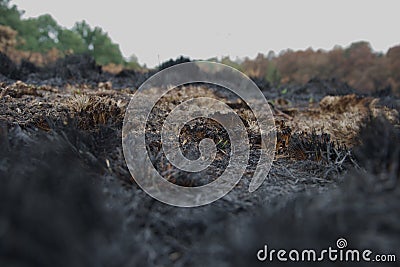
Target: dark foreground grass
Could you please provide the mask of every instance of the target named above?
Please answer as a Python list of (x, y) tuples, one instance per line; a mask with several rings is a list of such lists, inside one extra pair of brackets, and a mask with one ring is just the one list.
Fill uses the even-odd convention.
[[(369, 123), (361, 132), (361, 145), (354, 150), (360, 168), (353, 168), (329, 181), (317, 177), (325, 172), (315, 161), (312, 172), (308, 161), (294, 163), (287, 160), (280, 160), (276, 162), (266, 183), (254, 195), (246, 195), (246, 187), (236, 189), (224, 198), (210, 205), (194, 209), (184, 209), (171, 207), (153, 200), (134, 185), (127, 187), (122, 186), (116, 174), (109, 170), (101, 158), (93, 157), (93, 148), (84, 133), (71, 126), (68, 131), (60, 126), (49, 134), (26, 129), (1, 127), (0, 188), (0, 266), (205, 266), (251, 266), (260, 264), (256, 258), (256, 252), (266, 244), (273, 249), (314, 248), (318, 250), (334, 245), (339, 236), (346, 238), (352, 248), (370, 249), (376, 253), (396, 253), (399, 260), (400, 235), (398, 202), (400, 197), (399, 171), (400, 143), (398, 130), (385, 121), (378, 119)], [(296, 171), (295, 166), (310, 175), (303, 177), (300, 171)], [(108, 137), (99, 133), (99, 139)]]

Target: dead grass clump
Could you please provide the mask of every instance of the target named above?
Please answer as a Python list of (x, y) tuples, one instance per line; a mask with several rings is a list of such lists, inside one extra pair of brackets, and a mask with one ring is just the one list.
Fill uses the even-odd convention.
[(312, 132), (312, 129), (321, 129), (330, 135), (332, 140), (338, 140), (342, 143), (350, 147), (357, 145), (357, 139), (360, 129), (364, 125), (366, 120), (371, 117), (378, 117), (382, 116), (389, 120), (390, 123), (397, 125), (399, 124), (399, 114), (397, 110), (383, 105), (379, 99), (368, 97), (363, 97), (352, 94), (343, 96), (327, 96), (321, 100), (318, 108), (310, 108), (296, 113), (292, 120), (288, 120), (288, 124), (295, 132)]
[(349, 95), (341, 96), (327, 96), (320, 101), (319, 106), (323, 112), (327, 112), (341, 114), (347, 112), (356, 112), (362, 114), (370, 114), (375, 117), (383, 116), (387, 118), (391, 123), (396, 123), (399, 119), (399, 114), (397, 110), (389, 108), (380, 104), (378, 98), (365, 97), (357, 96), (354, 94)]
[(349, 152), (346, 146), (342, 146), (339, 144), (331, 141), (330, 135), (326, 133), (316, 134), (318, 133), (314, 130), (310, 133), (304, 132), (296, 133), (292, 134), (290, 140), (287, 152), (290, 157), (299, 160), (309, 160), (328, 163), (343, 163), (346, 159), (349, 154)]
[(123, 113), (121, 109), (116, 102), (112, 99), (108, 97), (104, 97), (83, 95), (78, 95), (71, 99), (68, 104), (69, 106), (75, 113), (73, 116), (79, 120), (79, 127), (82, 129), (89, 129), (95, 127), (99, 125), (114, 124), (122, 121), (123, 117)]
[(6, 94), (14, 98), (20, 98), (24, 96), (25, 95), (37, 96), (41, 97), (43, 96), (42, 94), (38, 92), (38, 88), (37, 87), (33, 85), (29, 85), (21, 81), (16, 82), (10, 86), (6, 87), (4, 93), (1, 94), (7, 95)]
[(277, 144), (276, 151), (278, 155), (285, 155), (292, 159), (301, 161), (308, 160), (329, 163), (343, 163), (349, 154), (349, 151), (345, 145), (341, 145), (337, 142), (331, 141), (331, 136), (327, 133), (323, 132), (319, 133), (314, 129), (309, 133), (304, 131), (294, 133), (290, 126), (286, 125), (285, 121), (281, 120), (276, 122), (277, 138)]
[(330, 112), (343, 113), (347, 111), (351, 111), (352, 109), (363, 110), (367, 110), (369, 104), (372, 100), (372, 98), (358, 96), (354, 94), (350, 94), (352, 95), (338, 96), (327, 96), (322, 99), (319, 104), (322, 111), (326, 112)]

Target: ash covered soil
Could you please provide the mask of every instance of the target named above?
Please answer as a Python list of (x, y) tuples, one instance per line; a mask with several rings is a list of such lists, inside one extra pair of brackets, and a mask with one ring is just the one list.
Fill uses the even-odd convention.
[(124, 71), (116, 75), (103, 73), (90, 57), (70, 56), (44, 68), (39, 68), (25, 62), (18, 66), (2, 56), (0, 101), (0, 266), (249, 266), (266, 264), (257, 261), (256, 252), (266, 244), (274, 249), (313, 248), (318, 250), (335, 246), (338, 238), (346, 238), (351, 248), (370, 249), (375, 253), (395, 254), (399, 261), (400, 233), (400, 160), (399, 99), (387, 93), (365, 95), (337, 81), (313, 80), (304, 85), (274, 88), (261, 81), (255, 80), (269, 101), (274, 114), (277, 133), (276, 155), (270, 173), (260, 188), (250, 195), (248, 188), (258, 157), (259, 134), (251, 112), (243, 102), (221, 89), (203, 85), (190, 85), (173, 90), (156, 105), (148, 123), (147, 139), (149, 155), (158, 171), (171, 182), (186, 186), (198, 186), (214, 180), (228, 164), (230, 150), (229, 139), (223, 129), (207, 120), (192, 121), (183, 130), (180, 138), (184, 155), (191, 159), (198, 156), (198, 142), (207, 136), (217, 143), (217, 158), (208, 171), (197, 175), (188, 175), (176, 169), (163, 157), (159, 131), (167, 113), (184, 98), (196, 96), (207, 96), (222, 100), (234, 109), (245, 123), (252, 148), (247, 170), (236, 187), (225, 197), (209, 205), (197, 208), (176, 208), (154, 200), (138, 187), (127, 169), (122, 150), (122, 126), (126, 108), (137, 87), (153, 74)]

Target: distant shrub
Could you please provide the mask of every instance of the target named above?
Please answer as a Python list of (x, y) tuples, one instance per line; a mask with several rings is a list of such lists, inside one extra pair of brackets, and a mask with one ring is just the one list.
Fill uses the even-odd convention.
[(188, 62), (191, 62), (190, 58), (185, 57), (181, 56), (175, 60), (171, 59), (161, 64), (158, 68), (158, 70), (162, 70), (175, 65)]

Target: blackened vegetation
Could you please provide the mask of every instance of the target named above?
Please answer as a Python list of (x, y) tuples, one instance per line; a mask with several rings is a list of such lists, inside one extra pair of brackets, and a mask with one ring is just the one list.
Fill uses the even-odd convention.
[[(285, 249), (289, 251), (293, 248), (303, 249), (318, 248), (319, 250), (331, 247), (336, 248), (335, 242), (340, 236), (348, 240), (348, 247), (361, 250), (369, 249), (378, 254), (395, 254), (398, 260), (400, 255), (397, 249), (400, 245), (400, 241), (397, 237), (400, 233), (398, 222), (400, 218), (400, 211), (398, 207), (400, 188), (399, 161), (400, 141), (399, 130), (380, 118), (368, 122), (361, 132), (361, 145), (355, 149), (361, 168), (355, 168), (345, 176), (343, 181), (336, 190), (332, 190), (319, 194), (310, 194), (298, 195), (284, 205), (280, 205), (263, 207), (261, 213), (253, 218), (237, 219), (241, 222), (237, 225), (231, 224), (231, 228), (225, 233), (226, 243), (231, 249), (226, 255), (233, 266), (252, 265), (250, 266), (266, 265), (257, 261), (254, 253), (267, 244), (270, 249)], [(275, 259), (271, 264), (280, 266), (280, 262)], [(276, 199), (276, 203), (280, 203), (283, 199)], [(387, 266), (398, 266), (392, 262)], [(356, 266), (360, 263), (354, 262), (350, 264)], [(236, 234), (230, 238), (233, 230)], [(331, 262), (332, 267), (338, 264)]]
[(11, 79), (18, 79), (19, 77), (18, 69), (14, 62), (11, 61), (9, 57), (2, 52), (0, 52), (0, 74), (5, 75), (3, 76), (8, 77)]
[(250, 77), (260, 90), (265, 91), (266, 91), (272, 88), (271, 84), (266, 79), (257, 77)]
[(333, 161), (344, 161), (349, 152), (346, 147), (334, 142), (330, 141), (330, 135), (325, 133), (317, 134), (315, 130), (310, 133), (305, 132), (295, 133), (291, 135), (288, 147), (288, 154), (293, 158), (299, 160), (305, 160), (322, 161), (326, 163)]
[(190, 58), (184, 57), (182, 56), (176, 59), (177, 60), (171, 59), (169, 60), (160, 64), (160, 66), (158, 68), (159, 72), (160, 71), (167, 68), (171, 67), (178, 64), (184, 63), (191, 62)]
[(97, 65), (92, 57), (88, 55), (69, 55), (56, 61), (54, 64), (41, 68), (26, 60), (22, 60), (18, 66), (13, 62), (4, 54), (0, 52), (0, 73), (11, 79), (29, 80), (33, 82), (39, 82), (43, 80), (56, 79), (60, 79), (63, 81), (71, 81), (80, 82), (86, 80), (96, 81), (100, 79), (101, 72), (101, 66)]
[(17, 128), (7, 133), (4, 123), (1, 128), (0, 175), (0, 266), (98, 266), (100, 262), (111, 262), (111, 258), (107, 258), (108, 239), (115, 229), (117, 221), (112, 220), (113, 216), (105, 207), (96, 174), (98, 170), (89, 168), (82, 160), (82, 156), (61, 135), (54, 135), (46, 136), (42, 134), (36, 135)]
[(363, 128), (360, 133), (361, 139), (361, 146), (355, 149), (355, 154), (360, 165), (365, 170), (368, 175), (363, 180), (371, 179), (367, 184), (372, 191), (398, 190), (400, 182), (400, 128), (394, 128), (385, 118), (380, 117), (373, 120)]
[(102, 71), (102, 67), (96, 63), (94, 59), (88, 55), (69, 55), (43, 67), (39, 67), (26, 60), (22, 60), (19, 64), (12, 62), (8, 56), (0, 52), (0, 75), (2, 75), (2, 81), (6, 81), (10, 83), (15, 80), (20, 80), (35, 85), (65, 86), (69, 84), (84, 84), (88, 86), (95, 87), (101, 82), (113, 81), (114, 88), (137, 88), (149, 77), (155, 72), (151, 71), (143, 73), (130, 70), (122, 70), (119, 74), (115, 75)]
[(270, 100), (275, 99), (280, 99), (284, 98), (286, 101), (295, 101), (299, 104), (313, 102), (318, 102), (326, 96), (328, 95), (337, 96), (342, 96), (351, 94), (366, 95), (351, 87), (347, 84), (340, 81), (336, 79), (317, 79), (317, 78), (309, 80), (306, 84), (282, 84), (278, 86), (271, 87), (269, 83), (264, 79), (251, 77), (256, 84), (263, 92), (266, 97)]
[(58, 60), (55, 64), (54, 68), (50, 68), (54, 70), (53, 76), (68, 80), (73, 79), (79, 81), (83, 79), (88, 79), (97, 80), (102, 71), (100, 66), (96, 64), (95, 59), (88, 55), (70, 55)]
[[(61, 86), (70, 82), (64, 78), (51, 78), (46, 81), (30, 73), (31, 83), (16, 83), (6, 79), (0, 85), (0, 266), (253, 266), (259, 264), (255, 254), (266, 244), (272, 249), (314, 248), (318, 251), (333, 246), (339, 237), (346, 237), (350, 248), (371, 249), (374, 253), (397, 254), (398, 259), (400, 213), (398, 208), (400, 188), (399, 169), (400, 146), (399, 129), (380, 118), (366, 122), (360, 133), (357, 147), (349, 149), (339, 144), (323, 131), (298, 132), (277, 118), (278, 143), (276, 159), (266, 180), (256, 192), (249, 194), (248, 187), (252, 173), (246, 173), (236, 188), (221, 200), (203, 207), (192, 209), (175, 208), (154, 200), (138, 187), (128, 172), (122, 153), (121, 134), (124, 111), (129, 97), (115, 89), (115, 94), (103, 95), (104, 91), (84, 88), (88, 84), (81, 84), (80, 91)], [(217, 145), (218, 155), (212, 172), (223, 170), (230, 151), (229, 138), (217, 123), (209, 120), (194, 120), (186, 125), (180, 135), (181, 148), (190, 159), (198, 156), (198, 141), (206, 136), (212, 138)], [(181, 89), (179, 99), (170, 95), (155, 107), (150, 117), (147, 131), (149, 154), (156, 158), (161, 148), (157, 132), (170, 109), (186, 98)], [(246, 105), (226, 97), (226, 101), (242, 118), (245, 123), (254, 155), (250, 157), (249, 166), (257, 162), (258, 129)], [(170, 181), (187, 186), (197, 186), (208, 182), (212, 175), (192, 178), (173, 172), (169, 163), (155, 160), (155, 165)], [(292, 93), (290, 88), (284, 93), (282, 88), (264, 91), (265, 94), (278, 94), (294, 102), (321, 95), (326, 88), (315, 82), (314, 92)], [(99, 75), (94, 67), (93, 80), (89, 76), (89, 85), (97, 84)], [(275, 260), (271, 265), (281, 264)], [(123, 79), (131, 80), (127, 74)]]
[(162, 176), (172, 183), (183, 186), (201, 186), (210, 183), (219, 177), (227, 167), (229, 162), (230, 146), (229, 137), (227, 132), (220, 124), (213, 120), (207, 119), (197, 119), (190, 122), (183, 127), (180, 136), (180, 143), (183, 155), (189, 159), (194, 160), (200, 158), (199, 142), (205, 138), (211, 138), (217, 146), (217, 153), (215, 159), (209, 168), (197, 173), (193, 173), (180, 170), (171, 164), (166, 157), (162, 149), (161, 136), (147, 133), (146, 137), (148, 145), (147, 149), (150, 155), (153, 164), (160, 174)]
[(26, 77), (33, 73), (37, 73), (41, 71), (41, 69), (31, 62), (25, 59), (22, 59), (19, 68), (19, 74), (21, 78)]
[[(182, 186), (201, 186), (210, 183), (219, 177), (224, 171), (229, 164), (231, 149), (230, 139), (227, 131), (217, 121), (205, 118), (193, 120), (187, 123), (182, 129), (180, 135), (180, 144), (183, 154), (188, 158), (194, 160), (200, 156), (199, 145), (200, 141), (206, 138), (212, 139), (217, 148), (216, 157), (211, 166), (203, 171), (196, 173), (181, 171), (169, 162), (162, 149), (161, 133), (163, 124), (168, 114), (178, 105), (186, 99), (196, 97), (195, 93), (190, 92), (190, 87), (183, 88), (181, 87), (170, 91), (161, 98), (153, 108), (146, 126), (146, 136), (147, 150), (149, 153), (153, 164), (160, 174), (169, 181)], [(249, 179), (254, 173), (260, 157), (261, 138), (259, 128), (253, 113), (244, 101), (227, 104), (236, 111), (246, 128), (249, 140), (250, 150), (249, 160), (247, 166), (246, 175)], [(199, 86), (203, 87), (207, 85), (198, 83), (191, 87)], [(218, 90), (223, 94), (224, 88), (218, 86)], [(213, 114), (216, 116), (225, 116), (222, 114)], [(185, 93), (181, 92), (185, 89)]]
[(320, 130), (318, 134), (315, 128), (310, 133), (306, 132), (292, 132), (291, 128), (285, 124), (284, 120), (279, 120), (275, 122), (277, 126), (277, 144), (276, 148), (277, 154), (294, 160), (305, 161), (305, 160), (318, 162), (327, 165), (332, 164), (336, 165), (342, 169), (342, 164), (349, 163), (354, 163), (354, 157), (349, 149), (345, 146), (336, 141), (332, 141), (330, 135)]

